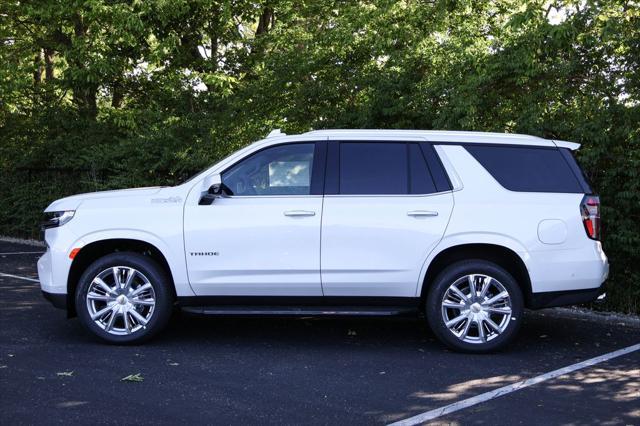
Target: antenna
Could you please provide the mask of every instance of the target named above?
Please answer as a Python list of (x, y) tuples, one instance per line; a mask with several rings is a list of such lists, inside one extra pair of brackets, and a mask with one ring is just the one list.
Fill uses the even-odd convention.
[(280, 131), (282, 130), (278, 129), (274, 129), (267, 135), (267, 139), (268, 138), (279, 136), (285, 136), (286, 134)]

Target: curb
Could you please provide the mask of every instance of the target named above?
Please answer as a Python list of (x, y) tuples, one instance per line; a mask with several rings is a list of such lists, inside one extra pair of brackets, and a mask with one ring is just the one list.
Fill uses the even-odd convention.
[(623, 314), (612, 312), (604, 312), (589, 310), (585, 308), (573, 307), (559, 307), (542, 310), (534, 313), (541, 316), (551, 316), (557, 318), (565, 318), (578, 320), (582, 321), (597, 322), (620, 325), (635, 328), (640, 328), (640, 316)]
[(31, 239), (22, 239), (4, 236), (0, 236), (0, 241), (2, 242), (15, 243), (34, 246), (40, 247), (44, 247), (46, 246), (44, 242), (42, 241), (35, 240)]

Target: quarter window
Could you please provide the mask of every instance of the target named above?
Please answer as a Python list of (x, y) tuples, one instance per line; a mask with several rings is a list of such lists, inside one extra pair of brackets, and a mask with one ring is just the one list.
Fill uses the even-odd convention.
[(522, 147), (486, 145), (465, 145), (466, 150), (505, 188), (512, 191), (533, 192), (582, 193), (583, 189), (574, 173), (560, 151), (554, 148)]
[(268, 148), (240, 161), (222, 174), (222, 181), (231, 194), (239, 196), (282, 195), (309, 195), (311, 190), (311, 178), (313, 170), (313, 164), (315, 144), (310, 143), (304, 144), (289, 144)]

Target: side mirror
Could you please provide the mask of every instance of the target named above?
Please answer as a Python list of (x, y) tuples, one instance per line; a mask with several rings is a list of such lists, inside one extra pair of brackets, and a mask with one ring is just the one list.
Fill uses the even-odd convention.
[(216, 198), (221, 197), (226, 195), (223, 183), (222, 183), (220, 174), (215, 174), (205, 181), (205, 185), (209, 184), (207, 191), (202, 196), (199, 202), (199, 205), (209, 205), (213, 203)]
[(208, 189), (207, 193), (210, 195), (216, 196), (220, 196), (224, 195), (223, 187), (224, 186), (220, 183), (216, 184), (212, 184)]

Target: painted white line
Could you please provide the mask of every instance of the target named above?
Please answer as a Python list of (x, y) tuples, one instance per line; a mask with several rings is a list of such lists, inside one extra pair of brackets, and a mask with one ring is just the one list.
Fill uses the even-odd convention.
[(556, 370), (525, 380), (509, 385), (466, 399), (393, 423), (389, 426), (407, 426), (420, 424), (443, 416), (508, 394), (560, 376), (566, 375), (575, 371), (582, 369), (640, 350), (640, 343), (616, 351), (593, 358)]
[(35, 251), (31, 252), (12, 252), (0, 253), (0, 256), (9, 255), (15, 255), (34, 254), (42, 254), (45, 252), (39, 251)]
[(1, 273), (0, 271), (0, 277), (6, 277), (20, 279), (33, 282), (39, 283), (39, 281), (40, 280), (27, 277), (19, 276), (11, 274)]

